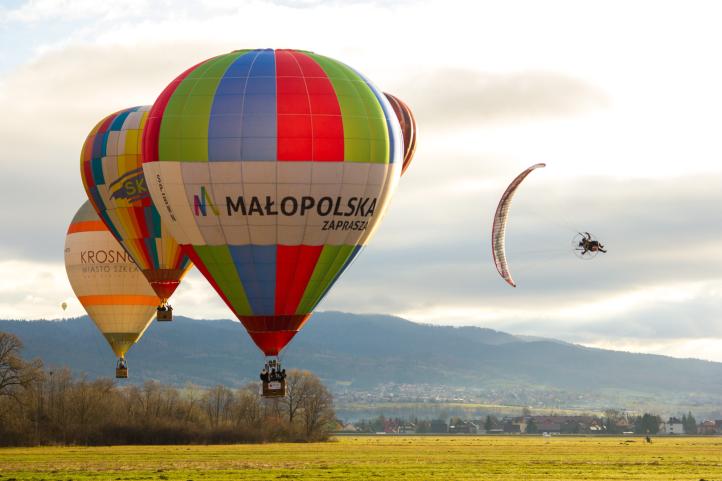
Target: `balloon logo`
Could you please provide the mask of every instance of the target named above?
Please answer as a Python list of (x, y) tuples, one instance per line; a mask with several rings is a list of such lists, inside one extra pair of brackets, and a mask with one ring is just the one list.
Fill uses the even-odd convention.
[(162, 93), (151, 108), (143, 137), (143, 168), (150, 193), (161, 218), (186, 253), (237, 316), (260, 349), (269, 357), (280, 353), (376, 230), (397, 184), (404, 159), (404, 142), (399, 121), (386, 96), (361, 74), (340, 62), (311, 52), (292, 50), (242, 50), (211, 58), (183, 72)]

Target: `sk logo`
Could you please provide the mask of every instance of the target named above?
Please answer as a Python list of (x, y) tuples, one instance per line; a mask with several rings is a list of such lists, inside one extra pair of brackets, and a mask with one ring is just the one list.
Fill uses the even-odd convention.
[(130, 203), (134, 203), (148, 196), (148, 192), (145, 181), (142, 168), (139, 168), (127, 173), (109, 185), (110, 199), (126, 199)]
[(205, 188), (205, 186), (201, 186), (200, 193), (199, 195), (194, 195), (194, 206), (195, 216), (200, 216), (198, 215), (207, 216), (207, 206), (209, 206), (214, 215), (217, 216), (219, 215), (219, 211), (217, 207), (213, 202)]

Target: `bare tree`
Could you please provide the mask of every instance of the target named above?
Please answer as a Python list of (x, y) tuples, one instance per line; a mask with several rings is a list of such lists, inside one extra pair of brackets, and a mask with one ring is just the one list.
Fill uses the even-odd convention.
[(215, 428), (228, 419), (230, 415), (230, 407), (233, 400), (233, 393), (229, 389), (222, 385), (216, 385), (216, 386), (208, 390), (204, 398), (204, 403), (211, 427)]
[(263, 417), (263, 402), (254, 383), (237, 391), (235, 398), (234, 414), (236, 427), (243, 425), (253, 427), (259, 426)]
[(323, 385), (318, 377), (308, 371), (290, 370), (287, 377), (287, 396), (279, 401), (289, 424), (289, 429), (293, 432), (295, 427), (306, 440), (323, 437), (323, 428), (333, 417), (332, 396)]
[(27, 363), (23, 361), (19, 354), (23, 345), (19, 338), (12, 334), (8, 333), (0, 332), (0, 397), (5, 396), (11, 397), (17, 400), (18, 389), (27, 387), (40, 377), (42, 364), (38, 361)]
[(287, 417), (289, 424), (293, 426), (294, 420), (304, 401), (304, 398), (307, 394), (307, 386), (309, 379), (314, 376), (310, 372), (293, 369), (288, 372), (286, 380), (286, 386), (287, 392), (286, 397), (281, 399), (279, 403), (282, 407)]
[(319, 378), (314, 375), (310, 375), (305, 384), (305, 394), (302, 401), (302, 416), (305, 434), (307, 440), (320, 439), (327, 435), (325, 427), (334, 419), (335, 415), (333, 408), (333, 398), (331, 394), (321, 382)]
[(253, 442), (319, 440), (326, 438), (329, 423), (334, 417), (330, 395), (317, 377), (306, 371), (290, 370), (288, 378), (289, 398), (262, 399), (255, 383), (234, 391), (221, 385), (206, 389), (189, 385), (184, 390), (154, 382), (147, 382), (140, 386), (118, 386), (113, 380), (105, 378), (90, 380), (84, 376), (74, 377), (68, 369), (44, 371), (40, 362), (25, 363), (20, 356), (21, 343), (14, 335), (0, 333), (0, 445), (49, 444), (126, 444), (180, 442)]

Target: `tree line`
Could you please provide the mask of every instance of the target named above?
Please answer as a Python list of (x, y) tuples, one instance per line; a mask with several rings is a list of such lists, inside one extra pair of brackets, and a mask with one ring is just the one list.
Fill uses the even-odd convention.
[(236, 390), (221, 385), (206, 389), (191, 385), (179, 388), (148, 380), (141, 386), (120, 386), (110, 379), (104, 378), (91, 380), (83, 376), (74, 376), (69, 369), (49, 370), (38, 360), (27, 362), (21, 356), (22, 343), (15, 335), (0, 332), (0, 446), (60, 444), (96, 445), (129, 444), (177, 444), (254, 443), (282, 441), (301, 442), (326, 440), (336, 423), (332, 396), (319, 379), (308, 371), (290, 370), (287, 377), (288, 397), (270, 400), (261, 398), (257, 382)]

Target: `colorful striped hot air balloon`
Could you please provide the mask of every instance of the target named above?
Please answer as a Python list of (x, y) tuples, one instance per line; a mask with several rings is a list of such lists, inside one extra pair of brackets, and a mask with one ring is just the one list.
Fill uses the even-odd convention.
[[(90, 203), (86, 201), (74, 217), (68, 229), (65, 245), (65, 266), (72, 289), (90, 317), (104, 336), (119, 359), (120, 366), (125, 367), (125, 355), (132, 345), (139, 340), (153, 318), (159, 299), (128, 254), (111, 234)], [(123, 377), (127, 377), (127, 369), (122, 376), (123, 368), (116, 373)]]
[(326, 293), (368, 241), (386, 209), (401, 172), (404, 146), (399, 122), (385, 95), (360, 73), (338, 61), (305, 50), (240, 50), (206, 60), (182, 73), (161, 94), (151, 109), (144, 135), (144, 168), (149, 189), (163, 221), (197, 266), (245, 326), (253, 340), (267, 356), (276, 356), (299, 330)]
[(168, 320), (166, 304), (190, 266), (190, 261), (163, 225), (160, 217), (149, 196), (142, 167), (140, 142), (150, 106), (142, 106), (122, 110), (106, 117), (97, 124), (87, 137), (81, 153), (81, 174), (83, 183), (89, 198), (101, 218), (139, 267), (160, 299), (159, 319)]
[(416, 148), (416, 123), (415, 118), (409, 106), (394, 95), (385, 92), (385, 95), (389, 101), (399, 121), (403, 135), (404, 147), (404, 155), (402, 171), (402, 175), (406, 172), (414, 156)]

